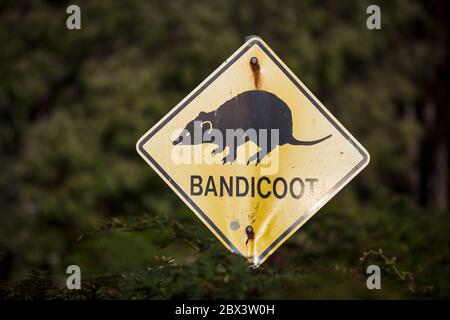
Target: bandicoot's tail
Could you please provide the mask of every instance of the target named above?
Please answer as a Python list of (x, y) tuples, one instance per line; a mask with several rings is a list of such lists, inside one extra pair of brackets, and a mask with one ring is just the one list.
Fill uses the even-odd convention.
[(317, 140), (308, 141), (304, 141), (296, 140), (293, 136), (292, 139), (290, 142), (290, 144), (295, 145), (306, 145), (306, 146), (310, 145), (314, 145), (323, 141), (331, 137), (333, 135), (331, 134), (329, 135)]

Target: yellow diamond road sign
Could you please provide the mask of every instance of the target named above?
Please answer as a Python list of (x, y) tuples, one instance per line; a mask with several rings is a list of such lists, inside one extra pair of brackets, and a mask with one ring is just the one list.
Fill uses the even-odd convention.
[(362, 146), (336, 119), (261, 39), (253, 38), (248, 41), (142, 137), (137, 144), (138, 152), (227, 248), (246, 257), (255, 265), (261, 264), (285, 241), (369, 163), (369, 154)]

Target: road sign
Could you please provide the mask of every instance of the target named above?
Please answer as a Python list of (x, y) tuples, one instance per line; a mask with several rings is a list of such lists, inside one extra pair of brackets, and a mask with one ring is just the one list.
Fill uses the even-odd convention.
[(261, 264), (285, 241), (368, 164), (369, 154), (260, 38), (251, 38), (140, 139), (137, 144), (138, 152), (227, 248), (246, 257), (255, 265)]

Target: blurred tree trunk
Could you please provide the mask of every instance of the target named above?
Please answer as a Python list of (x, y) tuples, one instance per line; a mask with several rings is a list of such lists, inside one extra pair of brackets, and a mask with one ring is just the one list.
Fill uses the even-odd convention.
[(436, 47), (438, 51), (438, 62), (434, 80), (430, 83), (431, 103), (426, 106), (424, 112), (423, 117), (425, 129), (425, 136), (422, 143), (420, 159), (420, 177), (421, 195), (420, 200), (423, 205), (444, 209), (449, 207), (450, 198), (449, 175), (450, 159), (449, 155), (450, 145), (450, 137), (449, 122), (450, 116), (448, 107), (449, 101), (449, 57), (448, 29), (449, 23), (449, 3), (442, 0), (436, 0), (428, 7), (435, 20), (437, 28)]

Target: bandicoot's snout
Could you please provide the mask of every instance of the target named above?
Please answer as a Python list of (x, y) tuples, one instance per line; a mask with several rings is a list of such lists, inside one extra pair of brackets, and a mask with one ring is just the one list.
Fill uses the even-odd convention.
[(182, 138), (180, 135), (179, 137), (175, 139), (172, 143), (174, 144), (172, 145), (177, 145), (181, 143), (182, 139)]

